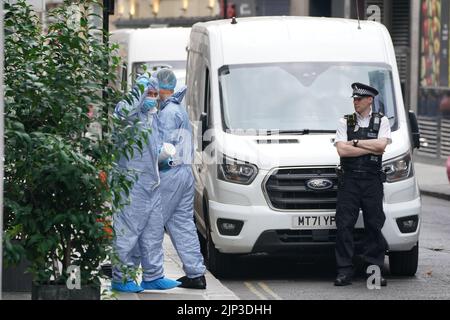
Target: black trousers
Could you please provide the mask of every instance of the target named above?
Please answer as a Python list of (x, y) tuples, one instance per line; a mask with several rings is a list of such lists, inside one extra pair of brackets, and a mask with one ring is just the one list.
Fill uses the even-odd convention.
[(339, 185), (337, 199), (336, 220), (337, 232), (335, 253), (338, 274), (345, 274), (351, 276), (353, 273), (353, 266), (354, 246), (353, 231), (359, 215), (360, 208), (362, 209), (363, 215), (365, 232), (363, 258), (367, 264), (373, 264), (382, 267), (384, 262), (386, 247), (386, 242), (381, 232), (385, 219), (382, 203), (383, 197), (383, 188), (382, 179), (380, 175), (353, 176), (345, 173), (339, 180)]

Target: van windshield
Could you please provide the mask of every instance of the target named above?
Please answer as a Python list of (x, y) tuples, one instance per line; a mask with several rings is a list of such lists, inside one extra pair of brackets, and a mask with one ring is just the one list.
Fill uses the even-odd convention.
[(219, 80), (222, 115), (224, 130), (235, 132), (242, 130), (270, 130), (288, 133), (297, 132), (310, 133), (319, 132), (332, 132), (336, 130), (339, 118), (354, 111), (351, 95), (352, 94), (351, 83), (358, 82), (368, 84), (376, 88), (380, 93), (375, 100), (373, 111), (377, 112), (381, 111), (389, 118), (392, 130), (396, 130), (396, 111), (392, 77), (392, 73), (390, 67), (384, 64), (334, 63), (294, 62), (296, 63), (284, 63), (233, 65), (224, 66), (219, 69)]
[(139, 74), (143, 74), (145, 69), (150, 72), (153, 72), (158, 70), (162, 68), (183, 69), (187, 68), (186, 67), (186, 61), (181, 60), (179, 61), (159, 61), (141, 62), (137, 62), (133, 63), (133, 67), (132, 69), (133, 75), (133, 79)]

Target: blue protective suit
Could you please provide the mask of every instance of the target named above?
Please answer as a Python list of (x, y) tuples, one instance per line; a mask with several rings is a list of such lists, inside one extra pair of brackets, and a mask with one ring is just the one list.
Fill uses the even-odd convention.
[[(117, 165), (125, 170), (134, 170), (138, 175), (138, 179), (130, 190), (129, 203), (114, 215), (114, 228), (116, 235), (114, 242), (115, 251), (121, 263), (113, 266), (113, 281), (118, 282), (122, 281), (124, 275), (122, 271), (123, 265), (130, 269), (135, 267), (132, 255), (134, 247), (139, 246), (141, 255), (140, 260), (143, 270), (143, 281), (151, 281), (163, 277), (163, 254), (162, 245), (164, 233), (163, 219), (161, 207), (160, 180), (157, 164), (158, 152), (162, 142), (159, 140), (158, 129), (153, 127), (155, 123), (153, 115), (142, 107), (147, 91), (152, 85), (157, 87), (157, 83), (147, 78), (149, 84), (144, 83), (146, 90), (142, 94), (136, 85), (132, 91), (133, 100), (131, 104), (124, 100), (120, 101), (115, 108), (115, 114), (130, 122), (138, 120), (139, 131), (152, 129), (148, 142), (143, 148), (142, 153), (136, 147), (133, 155), (129, 160), (122, 156)], [(134, 279), (125, 275), (129, 281)]]
[(191, 166), (193, 162), (193, 149), (192, 130), (187, 113), (181, 102), (186, 92), (185, 87), (160, 104), (159, 118), (160, 136), (162, 142), (170, 143), (174, 145), (176, 149), (176, 155), (172, 158), (173, 162), (173, 166), (168, 170), (160, 171), (162, 204), (165, 226), (175, 248), (183, 264), (183, 268), (186, 274), (190, 278), (199, 277), (205, 273), (205, 268), (195, 224), (193, 218), (194, 184), (194, 179)]

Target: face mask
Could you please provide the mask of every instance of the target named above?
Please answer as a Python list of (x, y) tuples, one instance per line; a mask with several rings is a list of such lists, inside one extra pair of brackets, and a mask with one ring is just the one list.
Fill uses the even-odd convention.
[(143, 111), (146, 112), (153, 110), (151, 109), (156, 109), (157, 103), (157, 99), (153, 98), (146, 97), (144, 100), (143, 105)]

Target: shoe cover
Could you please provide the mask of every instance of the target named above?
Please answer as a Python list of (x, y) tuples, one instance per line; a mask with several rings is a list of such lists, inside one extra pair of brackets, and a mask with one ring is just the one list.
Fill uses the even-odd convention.
[(165, 277), (150, 281), (142, 281), (141, 286), (144, 290), (165, 290), (174, 288), (180, 285), (182, 283), (181, 282), (166, 278), (163, 278)]
[(136, 293), (141, 292), (144, 290), (141, 286), (137, 284), (133, 281), (129, 281), (125, 283), (112, 281), (112, 290), (123, 292), (129, 292)]

